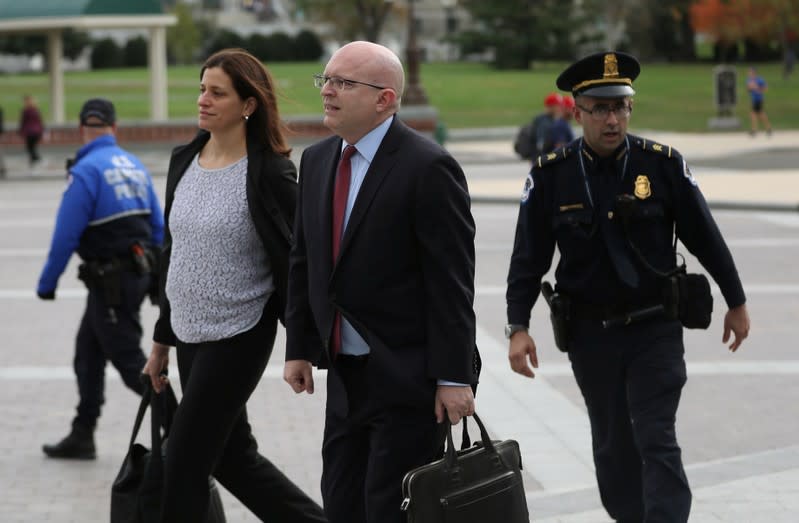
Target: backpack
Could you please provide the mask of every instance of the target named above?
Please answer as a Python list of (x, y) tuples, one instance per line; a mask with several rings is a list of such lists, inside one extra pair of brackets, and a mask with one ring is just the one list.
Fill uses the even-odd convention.
[(532, 159), (534, 151), (533, 134), (533, 123), (531, 122), (520, 127), (517, 133), (513, 146), (516, 153), (523, 159)]

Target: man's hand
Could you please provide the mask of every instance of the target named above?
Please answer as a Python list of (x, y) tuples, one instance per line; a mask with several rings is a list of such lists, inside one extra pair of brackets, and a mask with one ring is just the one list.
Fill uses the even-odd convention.
[(37, 295), (41, 300), (45, 300), (49, 301), (55, 299), (55, 290), (50, 290), (52, 291), (46, 292), (37, 291)]
[(538, 363), (536, 347), (535, 343), (529, 334), (525, 331), (518, 331), (512, 335), (509, 345), (509, 353), (508, 358), (513, 371), (528, 377), (534, 378), (535, 374), (528, 364), (528, 359), (533, 368), (538, 368)]
[(746, 305), (743, 304), (731, 309), (726, 313), (724, 321), (724, 329), (722, 342), (727, 343), (730, 338), (731, 330), (734, 334), (734, 341), (729, 345), (729, 349), (734, 353), (749, 334), (750, 326), (750, 321)]
[(291, 386), (295, 393), (300, 393), (304, 391), (312, 395), (314, 391), (314, 385), (312, 373), (312, 363), (306, 360), (287, 360), (284, 366), (284, 380)]
[(462, 417), (469, 416), (474, 414), (474, 397), (472, 389), (470, 385), (463, 386), (455, 385), (438, 385), (435, 398), (435, 413), (438, 423), (444, 422), (444, 410), (446, 410), (449, 420), (453, 425), (457, 424)]
[(169, 362), (169, 353), (170, 347), (166, 345), (157, 342), (153, 342), (152, 350), (144, 367), (142, 373), (149, 376), (152, 386), (156, 393), (161, 393), (168, 382), (168, 378), (166, 374)]

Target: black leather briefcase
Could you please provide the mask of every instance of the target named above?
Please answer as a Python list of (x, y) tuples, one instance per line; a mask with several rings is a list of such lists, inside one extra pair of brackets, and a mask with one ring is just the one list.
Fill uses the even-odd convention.
[(403, 502), (402, 509), (406, 512), (409, 523), (483, 523), (491, 522), (514, 523), (529, 523), (529, 516), (521, 473), (522, 465), (518, 443), (514, 440), (492, 441), (479, 417), (475, 413), (474, 418), (480, 428), (481, 440), (468, 447), (468, 433), (464, 429), (465, 448), (456, 452), (453, 445), (451, 424), (447, 430), (447, 446), (444, 458), (415, 469), (406, 474), (402, 483)]

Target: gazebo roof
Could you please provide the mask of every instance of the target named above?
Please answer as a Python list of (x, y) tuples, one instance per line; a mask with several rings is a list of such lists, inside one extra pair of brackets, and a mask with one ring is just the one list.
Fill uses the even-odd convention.
[(131, 28), (147, 28), (150, 33), (148, 53), (150, 77), (150, 100), (151, 116), (153, 120), (167, 120), (166, 45), (166, 27), (176, 24), (176, 15), (164, 13), (159, 0), (0, 0), (0, 34), (18, 33), (23, 34), (47, 34), (47, 60), (49, 72), (51, 120), (55, 123), (64, 123), (64, 86), (62, 65), (62, 31), (68, 28), (80, 30)]
[(163, 26), (174, 24), (174, 17), (164, 13), (159, 0), (0, 0), (0, 32), (39, 32), (54, 29), (72, 28), (79, 29)]

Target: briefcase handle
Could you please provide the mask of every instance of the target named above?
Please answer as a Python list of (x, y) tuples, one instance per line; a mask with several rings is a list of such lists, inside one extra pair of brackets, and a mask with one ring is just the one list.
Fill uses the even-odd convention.
[[(483, 447), (485, 452), (494, 456), (494, 460), (498, 468), (508, 468), (499, 452), (496, 449), (493, 442), (490, 438), (484, 424), (475, 412), (473, 416), (479, 428)], [(458, 465), (456, 452), (452, 436), (452, 425), (449, 421), (447, 416), (445, 416), (445, 422), (447, 425), (446, 433), (447, 447), (445, 454), (445, 460), (446, 466), (452, 476), (457, 476)], [(463, 438), (464, 448), (466, 442), (470, 441), (466, 427), (466, 423), (467, 417), (463, 417), (464, 431), (464, 440)]]

